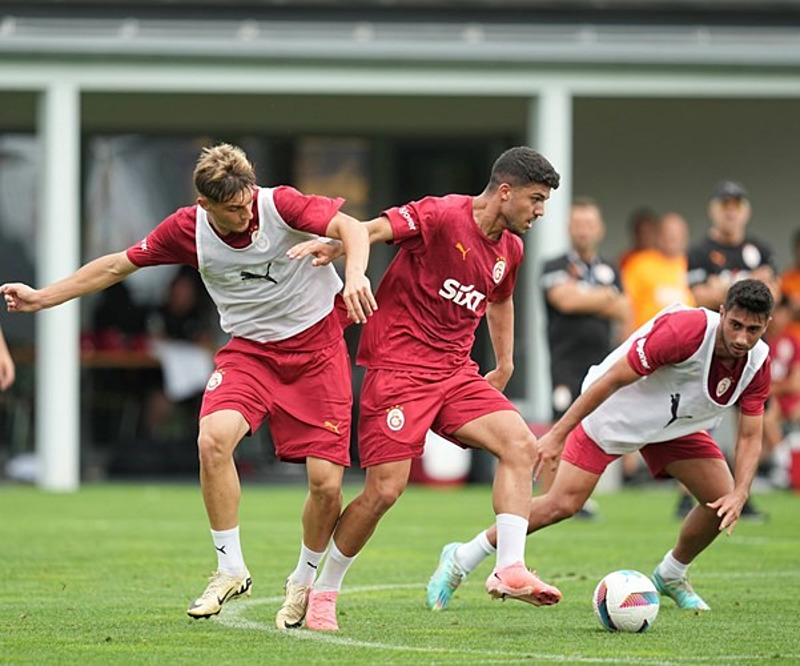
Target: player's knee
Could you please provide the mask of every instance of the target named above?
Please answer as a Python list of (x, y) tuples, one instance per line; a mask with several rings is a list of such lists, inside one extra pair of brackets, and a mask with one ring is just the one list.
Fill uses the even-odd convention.
[(341, 489), (341, 485), (337, 479), (320, 477), (321, 478), (309, 478), (309, 491), (314, 501), (321, 504), (332, 505), (337, 503), (341, 504), (342, 499)]
[(373, 511), (378, 514), (382, 514), (389, 510), (397, 501), (404, 491), (405, 484), (392, 480), (388, 480), (381, 483), (372, 484), (370, 488), (366, 489), (366, 494)]
[(231, 455), (230, 448), (225, 440), (211, 429), (201, 429), (198, 438), (198, 453), (201, 466), (208, 468), (216, 467), (228, 461)]
[(563, 495), (561, 496), (553, 496), (549, 505), (551, 522), (555, 523), (572, 517), (580, 510), (583, 505), (583, 501), (579, 497), (572, 495)]
[(538, 450), (536, 440), (532, 433), (528, 432), (522, 432), (517, 436), (509, 439), (502, 448), (499, 456), (502, 461), (515, 467), (533, 468)]

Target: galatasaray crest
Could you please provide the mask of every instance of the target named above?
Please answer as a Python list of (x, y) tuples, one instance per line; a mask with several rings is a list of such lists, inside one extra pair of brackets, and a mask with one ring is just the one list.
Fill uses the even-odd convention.
[(387, 426), (391, 431), (396, 432), (403, 428), (405, 421), (404, 413), (401, 407), (396, 406), (391, 408), (387, 412)]
[(502, 280), (505, 274), (507, 266), (507, 262), (505, 257), (498, 257), (494, 266), (493, 271), (492, 277), (495, 284), (499, 284)]

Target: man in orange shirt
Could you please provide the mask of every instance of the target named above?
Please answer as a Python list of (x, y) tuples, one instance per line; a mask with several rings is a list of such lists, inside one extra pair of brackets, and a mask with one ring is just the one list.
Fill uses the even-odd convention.
[(656, 248), (643, 251), (630, 258), (621, 271), (624, 288), (631, 301), (635, 329), (653, 317), (665, 307), (675, 302), (680, 302), (691, 307), (696, 304), (688, 285), (686, 250), (688, 243), (688, 226), (682, 215), (671, 211), (659, 218)]

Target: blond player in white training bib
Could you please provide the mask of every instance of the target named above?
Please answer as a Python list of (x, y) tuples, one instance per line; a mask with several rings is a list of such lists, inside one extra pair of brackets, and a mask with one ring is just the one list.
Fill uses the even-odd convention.
[[(209, 379), (200, 413), (198, 442), (201, 486), (218, 565), (203, 594), (187, 608), (188, 615), (197, 618), (216, 615), (227, 600), (251, 592), (251, 578), (241, 550), (238, 513), (241, 491), (232, 453), (243, 437), (256, 431), (267, 417), (278, 458), (307, 465), (309, 493), (303, 512), (303, 539), (298, 565), (286, 581), (286, 600), (275, 621), (281, 629), (301, 625), (312, 580), (340, 515), (343, 468), (348, 465), (352, 395), (349, 360), (342, 334), (343, 309), (353, 322), (364, 323), (377, 307), (365, 274), (369, 249), (368, 231), (357, 220), (339, 212), (344, 200), (305, 195), (290, 186), (257, 187), (254, 169), (241, 149), (225, 144), (203, 149), (193, 172), (198, 201), (169, 215), (142, 241), (122, 252), (107, 255), (86, 264), (71, 276), (38, 290), (17, 282), (0, 286), (10, 312), (33, 312), (110, 287), (142, 267), (179, 263), (197, 268), (218, 309), (222, 329), (232, 337), (215, 358), (216, 369)], [(344, 289), (333, 267), (313, 267), (310, 259), (299, 262), (287, 257), (287, 250), (298, 242), (322, 236), (338, 238), (347, 249)]]

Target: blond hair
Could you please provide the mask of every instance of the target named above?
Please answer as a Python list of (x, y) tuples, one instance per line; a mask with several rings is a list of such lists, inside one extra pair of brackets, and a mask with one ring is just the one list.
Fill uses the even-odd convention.
[(193, 176), (195, 186), (199, 194), (217, 203), (223, 203), (232, 199), (247, 189), (252, 189), (255, 185), (255, 175), (254, 168), (241, 148), (225, 143), (209, 147), (203, 147), (195, 167)]

